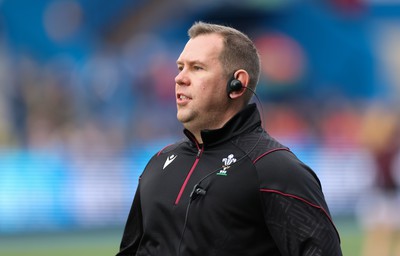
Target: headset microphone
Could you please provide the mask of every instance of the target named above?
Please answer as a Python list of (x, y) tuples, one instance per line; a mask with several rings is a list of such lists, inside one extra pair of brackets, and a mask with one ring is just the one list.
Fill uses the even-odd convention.
[(234, 92), (235, 91), (240, 91), (243, 87), (243, 86), (240, 80), (239, 80), (234, 77), (233, 77), (228, 81), (227, 88), (227, 92), (229, 99), (230, 97), (230, 93)]
[(196, 184), (193, 189), (190, 195), (190, 200), (194, 200), (199, 196), (203, 196), (205, 195), (207, 191), (198, 184)]

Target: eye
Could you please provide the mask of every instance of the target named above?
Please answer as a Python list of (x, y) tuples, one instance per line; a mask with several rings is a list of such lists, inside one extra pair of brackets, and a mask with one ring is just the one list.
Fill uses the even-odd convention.
[(183, 66), (179, 66), (177, 67), (179, 72), (181, 72), (183, 70)]
[(194, 68), (194, 70), (202, 70), (204, 69), (200, 66), (196, 65), (192, 68)]

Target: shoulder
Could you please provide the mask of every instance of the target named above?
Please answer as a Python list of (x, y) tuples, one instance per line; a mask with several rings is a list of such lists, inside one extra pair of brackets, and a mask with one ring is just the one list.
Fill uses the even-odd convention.
[(174, 157), (174, 156), (179, 154), (184, 151), (186, 151), (190, 148), (190, 144), (188, 140), (183, 139), (174, 143), (168, 144), (163, 147), (160, 147), (160, 149), (154, 153), (154, 150), (151, 156), (147, 162), (144, 168), (143, 174), (154, 168), (159, 168), (159, 166), (163, 166), (166, 160), (169, 159), (170, 162)]
[(181, 150), (184, 148), (189, 146), (190, 142), (186, 139), (183, 139), (174, 143), (169, 144), (160, 149), (154, 156), (153, 158), (156, 157), (158, 157), (164, 154), (167, 154), (176, 151)]
[(254, 163), (259, 177), (260, 189), (261, 192), (272, 193), (276, 193), (294, 198), (300, 198), (314, 204), (321, 205), (324, 201), (324, 197), (322, 191), (321, 184), (315, 172), (308, 166), (301, 161), (291, 152), (287, 150), (276, 150), (258, 158)]
[(258, 126), (252, 131), (246, 134), (241, 135), (236, 137), (232, 142), (235, 146), (239, 148), (248, 155), (249, 159), (254, 162), (257, 158), (261, 158), (262, 156), (271, 152), (280, 149), (284, 149), (288, 150), (288, 148), (272, 137), (260, 126)]
[(145, 167), (146, 170), (149, 166), (151, 166), (158, 161), (160, 161), (165, 158), (166, 155), (169, 156), (173, 154), (177, 154), (177, 152), (180, 152), (186, 148), (190, 147), (189, 144), (188, 140), (183, 139), (181, 140), (170, 144), (166, 144), (165, 146), (159, 148), (159, 150), (155, 152), (151, 153), (151, 156), (148, 161)]
[(287, 185), (285, 186), (291, 186), (299, 182), (299, 180), (309, 180), (316, 183), (315, 185), (320, 186), (320, 183), (318, 178), (314, 171), (308, 166), (300, 160), (298, 159), (296, 155), (289, 150), (284, 148), (277, 148), (265, 152), (255, 159), (254, 162), (258, 171), (259, 171), (259, 175), (264, 176), (269, 179), (273, 181), (278, 181), (283, 180)]

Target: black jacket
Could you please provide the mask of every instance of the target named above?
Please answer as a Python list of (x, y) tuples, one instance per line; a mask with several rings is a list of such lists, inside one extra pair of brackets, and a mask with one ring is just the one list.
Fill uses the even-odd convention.
[(152, 157), (140, 178), (138, 187), (126, 225), (118, 256), (126, 255), (155, 256), (229, 256), (273, 256), (283, 255), (334, 256), (341, 255), (339, 236), (332, 221), (318, 178), (314, 172), (285, 147), (272, 138), (262, 129), (259, 115), (255, 104), (251, 104), (231, 119), (223, 128), (216, 130), (202, 131), (203, 144), (199, 145), (189, 130), (184, 130), (188, 139), (165, 148)]

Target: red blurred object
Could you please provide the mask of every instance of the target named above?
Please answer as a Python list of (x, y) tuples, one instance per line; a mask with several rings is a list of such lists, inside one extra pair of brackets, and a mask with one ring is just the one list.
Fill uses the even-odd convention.
[(302, 76), (305, 68), (305, 54), (303, 48), (292, 38), (286, 35), (276, 33), (278, 34), (273, 34), (265, 35), (256, 40), (255, 42), (260, 54), (262, 65), (262, 71), (271, 81), (283, 84), (289, 84), (294, 82)]

